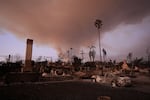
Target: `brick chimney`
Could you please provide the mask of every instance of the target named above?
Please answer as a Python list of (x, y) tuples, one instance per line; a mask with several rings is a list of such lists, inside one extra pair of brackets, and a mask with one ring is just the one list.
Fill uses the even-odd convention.
[(23, 71), (26, 72), (32, 72), (32, 61), (31, 63), (32, 57), (32, 50), (33, 40), (31, 39), (27, 39), (27, 43), (25, 44), (27, 44), (26, 48), (26, 52), (25, 65)]

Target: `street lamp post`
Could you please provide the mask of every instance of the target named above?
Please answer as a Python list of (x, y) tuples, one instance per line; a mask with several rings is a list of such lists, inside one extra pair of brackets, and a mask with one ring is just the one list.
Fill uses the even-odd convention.
[[(100, 52), (99, 59), (101, 63), (102, 61), (101, 48), (101, 43), (100, 39), (101, 37), (100, 33), (100, 29), (102, 25), (102, 21), (98, 19), (96, 19), (95, 23), (95, 27), (98, 29), (98, 33), (99, 37), (98, 35), (99, 41), (99, 54)], [(103, 67), (102, 69), (102, 76), (103, 74)]]

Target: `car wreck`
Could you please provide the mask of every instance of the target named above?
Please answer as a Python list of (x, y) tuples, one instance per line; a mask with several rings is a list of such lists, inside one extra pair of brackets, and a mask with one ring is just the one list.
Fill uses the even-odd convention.
[(111, 87), (116, 87), (116, 86), (120, 87), (124, 87), (131, 86), (132, 85), (131, 78), (127, 76), (122, 76), (111, 73), (105, 73), (105, 75), (104, 76), (96, 75), (92, 75), (91, 79), (92, 77), (93, 80), (92, 81), (94, 82), (107, 84), (113, 86)]

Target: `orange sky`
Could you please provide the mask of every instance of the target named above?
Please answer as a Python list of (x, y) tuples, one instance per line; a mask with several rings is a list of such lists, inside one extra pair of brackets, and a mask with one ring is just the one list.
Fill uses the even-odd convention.
[[(51, 51), (66, 52), (70, 47), (74, 48), (74, 52), (78, 54), (81, 49), (86, 49), (85, 51), (86, 53), (90, 49), (86, 48), (90, 45), (96, 45), (97, 57), (98, 55), (98, 34), (93, 22), (97, 19), (101, 19), (103, 21), (103, 25), (101, 29), (101, 35), (102, 47), (106, 49), (110, 57), (114, 57), (119, 59), (119, 57), (125, 57), (129, 52), (133, 52), (136, 56), (144, 56), (145, 52), (145, 49), (149, 47), (150, 29), (149, 30), (150, 20), (150, 6), (149, 8), (150, 0), (0, 0), (0, 35), (9, 33), (13, 35), (19, 40), (25, 41), (26, 38), (31, 38), (35, 40), (37, 45), (43, 45), (54, 49)], [(3, 46), (3, 51), (8, 51), (5, 53), (9, 53), (6, 46)], [(21, 48), (23, 47), (16, 46), (14, 42), (15, 48)], [(2, 40), (0, 40), (0, 45), (3, 45)], [(3, 53), (1, 49), (0, 53)], [(42, 52), (41, 50), (37, 52)]]

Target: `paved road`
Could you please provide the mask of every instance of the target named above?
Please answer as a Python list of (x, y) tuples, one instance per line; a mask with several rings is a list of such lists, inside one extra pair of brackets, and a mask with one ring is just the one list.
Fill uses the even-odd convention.
[(133, 88), (113, 88), (99, 84), (95, 83), (87, 82), (81, 81), (83, 82), (77, 81), (67, 81), (65, 82), (59, 82), (41, 83), (37, 84), (39, 83), (17, 84), (15, 86), (15, 84), (8, 86), (0, 86), (0, 98), (2, 98), (6, 100), (98, 100), (96, 99), (100, 96), (110, 96), (111, 98), (111, 100), (150, 100), (150, 93), (146, 93), (134, 90)]
[(144, 92), (149, 93), (150, 93), (150, 76), (149, 75), (145, 75), (139, 74), (139, 76), (138, 74), (136, 78), (132, 78), (133, 84), (133, 89)]

